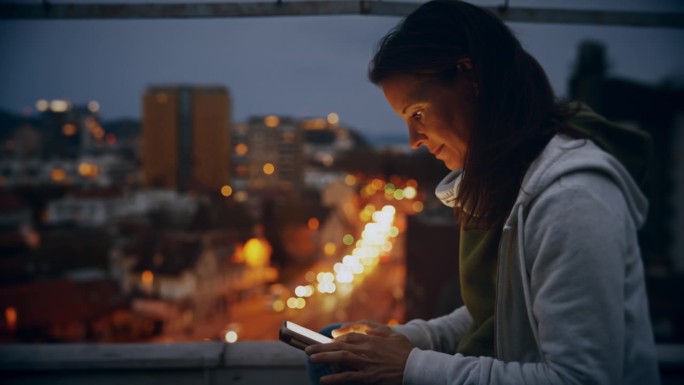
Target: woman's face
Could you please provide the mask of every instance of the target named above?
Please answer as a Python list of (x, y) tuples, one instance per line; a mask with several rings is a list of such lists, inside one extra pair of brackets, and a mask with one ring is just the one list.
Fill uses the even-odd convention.
[(410, 75), (398, 75), (380, 83), (386, 98), (393, 109), (407, 124), (409, 131), (409, 143), (414, 150), (424, 145), (437, 159), (441, 159), (450, 170), (457, 170), (463, 168), (469, 135), (473, 127), (474, 105), (474, 91), (469, 83), (461, 76), (457, 76), (455, 80), (447, 84), (437, 79), (425, 79)]

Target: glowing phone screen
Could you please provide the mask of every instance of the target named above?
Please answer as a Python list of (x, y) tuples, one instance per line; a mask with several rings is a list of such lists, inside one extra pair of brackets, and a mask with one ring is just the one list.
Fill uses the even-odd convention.
[(320, 343), (327, 343), (332, 341), (332, 339), (306, 328), (289, 321), (286, 321), (287, 328), (294, 332), (307, 337)]

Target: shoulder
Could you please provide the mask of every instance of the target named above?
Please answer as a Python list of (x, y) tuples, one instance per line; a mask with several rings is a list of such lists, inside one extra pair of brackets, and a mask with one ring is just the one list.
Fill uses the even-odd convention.
[(629, 215), (639, 227), (644, 221), (648, 205), (646, 200), (638, 186), (618, 160), (587, 139), (574, 139), (560, 134), (552, 139), (539, 157), (530, 165), (523, 182), (513, 210), (522, 207), (529, 211), (536, 207), (548, 211), (551, 204), (553, 212), (558, 213), (571, 208), (575, 210), (593, 210), (598, 206), (613, 213), (624, 220), (628, 218), (624, 215)]

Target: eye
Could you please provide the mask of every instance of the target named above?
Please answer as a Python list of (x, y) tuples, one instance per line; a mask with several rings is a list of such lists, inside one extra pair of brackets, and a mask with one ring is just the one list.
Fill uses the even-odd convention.
[(419, 120), (420, 122), (424, 116), (424, 112), (421, 110), (419, 110), (415, 112), (411, 115), (412, 119)]

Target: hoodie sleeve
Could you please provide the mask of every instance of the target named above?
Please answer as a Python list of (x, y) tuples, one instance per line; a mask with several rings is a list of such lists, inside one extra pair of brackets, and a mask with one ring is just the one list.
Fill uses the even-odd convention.
[(392, 327), (394, 331), (404, 335), (411, 341), (413, 345), (420, 349), (427, 349), (452, 354), (454, 353), (461, 337), (466, 333), (472, 322), (472, 318), (465, 306), (461, 306), (451, 313), (447, 315), (426, 321), (421, 319), (413, 320), (406, 324)]
[(623, 284), (625, 267), (624, 257), (629, 252), (627, 237), (636, 237), (636, 232), (627, 213), (626, 204), (618, 187), (610, 180), (599, 174), (578, 173), (558, 180), (541, 193), (529, 208), (523, 231), (519, 239), (524, 242), (520, 248), (527, 258), (529, 280), (530, 306), (536, 328), (542, 362), (505, 362), (489, 357), (467, 357), (422, 350), (429, 347), (420, 345), (410, 353), (404, 373), (404, 384), (622, 384), (625, 329)]

